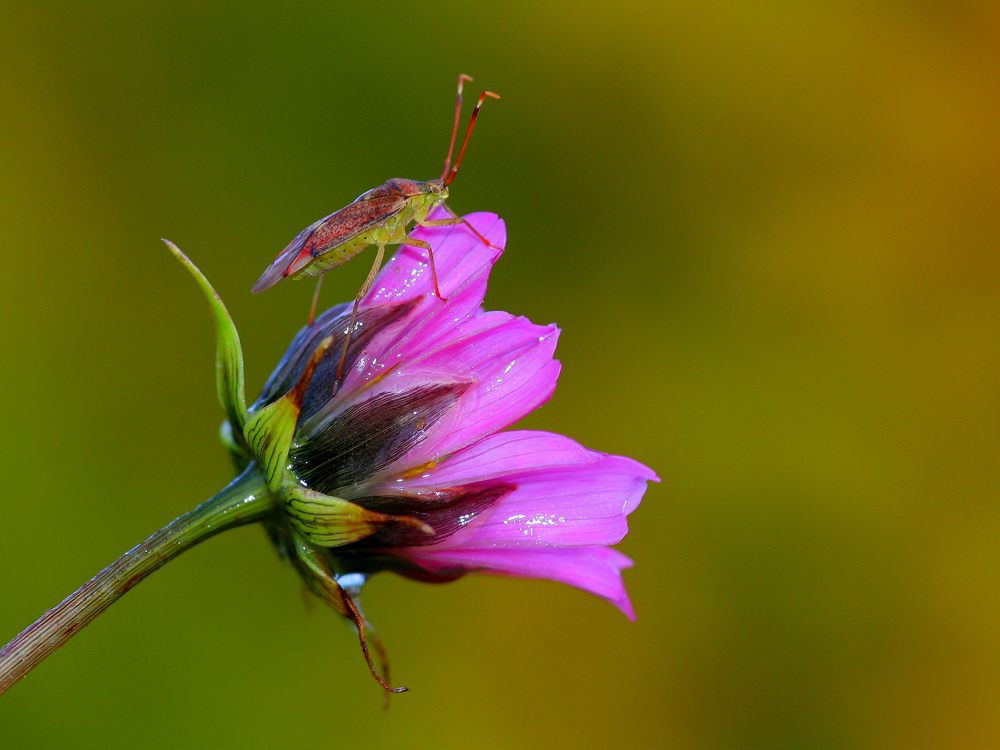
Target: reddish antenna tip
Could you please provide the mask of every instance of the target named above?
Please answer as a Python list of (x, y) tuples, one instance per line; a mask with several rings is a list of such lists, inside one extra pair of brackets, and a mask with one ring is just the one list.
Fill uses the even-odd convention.
[[(499, 99), (499, 95), (493, 92), (485, 91), (481, 95), (473, 111), (465, 137), (455, 165), (451, 167), (451, 158), (452, 152), (450, 147), (449, 152), (441, 178), (445, 186), (450, 185), (456, 175), (462, 160), (479, 113), (480, 108), (487, 97)], [(455, 129), (452, 136), (452, 147), (454, 144), (455, 134), (457, 133), (458, 115), (458, 109), (456, 109), (456, 118)], [(461, 94), (459, 94), (458, 101), (459, 108), (461, 103)]]
[(458, 130), (462, 103), (463, 84), (467, 81), (473, 81), (472, 77), (465, 74), (460, 74), (458, 78), (456, 107), (455, 111), (454, 124), (448, 151), (440, 179), (444, 181), (451, 167), (453, 153)]

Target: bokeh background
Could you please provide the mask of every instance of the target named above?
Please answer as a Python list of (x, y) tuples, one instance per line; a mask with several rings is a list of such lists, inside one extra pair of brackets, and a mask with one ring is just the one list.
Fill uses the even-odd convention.
[[(199, 291), (158, 240), (172, 238), (202, 267), (227, 302), (241, 330), (254, 394), (305, 316), (312, 286), (288, 283), (256, 297), (248, 290), (266, 264), (302, 228), (390, 177), (437, 177), (449, 135), (456, 75), (463, 71), (504, 98), (486, 104), (451, 202), (458, 211), (495, 210), (509, 222), (509, 249), (494, 274), (487, 305), (563, 326), (561, 386), (553, 400), (523, 424), (568, 434), (597, 449), (634, 456), (660, 472), (620, 548), (637, 560), (627, 579), (640, 619), (632, 625), (607, 603), (555, 583), (472, 578), (439, 588), (383, 576), (366, 588), (366, 609), (389, 644), (397, 680), (413, 688), (385, 714), (352, 635), (328, 610), (306, 607), (297, 577), (277, 560), (259, 528), (236, 529), (195, 549), (144, 582), (0, 700), (0, 747), (731, 748), (996, 748), (1000, 733), (1000, 280), (1000, 10), (995, 2), (782, 1), (459, 2), (8, 2), (0, 5), (0, 328), (3, 430), (0, 442), (0, 642), (4, 642), (121, 553), (228, 482), (228, 460), (216, 437), (212, 325)], [(326, 277), (325, 304), (352, 297), (369, 267), (363, 259)]]

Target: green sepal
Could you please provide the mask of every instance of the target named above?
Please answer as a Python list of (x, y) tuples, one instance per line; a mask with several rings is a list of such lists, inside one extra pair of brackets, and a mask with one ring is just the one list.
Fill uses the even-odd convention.
[(384, 527), (399, 525), (407, 526), (427, 534), (433, 534), (434, 530), (425, 523), (411, 517), (380, 514), (343, 499), (323, 494), (298, 485), (291, 485), (285, 488), (285, 510), (292, 525), (313, 542), (323, 547), (335, 547), (349, 544), (369, 536)]
[(173, 254), (190, 272), (204, 293), (208, 301), (215, 321), (217, 334), (217, 387), (218, 397), (230, 423), (234, 426), (234, 436), (237, 441), (241, 439), (248, 415), (245, 399), (244, 374), (244, 361), (238, 332), (226, 307), (208, 280), (196, 265), (173, 243), (164, 239), (165, 243)]
[(245, 435), (251, 451), (267, 480), (269, 489), (273, 492), (279, 492), (284, 485), (289, 454), (301, 406), (286, 396), (259, 410), (250, 419), (245, 428)]
[[(384, 647), (367, 622), (357, 602), (358, 584), (345, 589), (333, 571), (329, 551), (316, 545), (295, 530), (290, 529), (290, 541), (293, 563), (311, 591), (351, 623), (357, 632), (364, 657), (373, 677), (387, 693), (398, 693), (408, 691), (405, 687), (391, 687), (389, 683), (389, 666), (387, 654)], [(385, 681), (379, 674), (371, 658), (367, 642), (368, 634), (372, 636), (383, 665)]]
[(349, 618), (348, 595), (337, 581), (326, 556), (326, 552), (312, 543), (309, 539), (292, 529), (290, 543), (293, 562), (311, 591), (341, 615)]
[(281, 398), (256, 411), (246, 424), (244, 432), (250, 451), (261, 467), (272, 492), (280, 492), (286, 483), (286, 470), (291, 447), (304, 396), (316, 367), (333, 340), (332, 335), (326, 337), (317, 347), (303, 371), (295, 387)]

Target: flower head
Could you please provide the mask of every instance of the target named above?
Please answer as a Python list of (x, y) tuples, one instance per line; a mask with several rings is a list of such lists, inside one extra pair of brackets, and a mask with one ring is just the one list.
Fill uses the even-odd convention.
[[(620, 573), (632, 561), (611, 547), (627, 533), (626, 516), (638, 506), (649, 480), (659, 481), (650, 469), (631, 459), (590, 450), (564, 436), (538, 431), (502, 431), (552, 397), (561, 366), (553, 357), (559, 329), (482, 307), (489, 273), (499, 255), (463, 226), (418, 229), (413, 235), (433, 245), (443, 301), (436, 296), (424, 251), (404, 245), (389, 261), (360, 307), (340, 383), (335, 375), (350, 315), (349, 305), (334, 307), (298, 333), (250, 410), (229, 405), (229, 442), (239, 465), (256, 459), (285, 512), (269, 524), (270, 534), (317, 594), (357, 625), (366, 656), (366, 621), (356, 599), (367, 577), (384, 569), (427, 582), (448, 581), (473, 571), (561, 581), (601, 596), (635, 619)], [(505, 224), (492, 213), (465, 217), (495, 246), (505, 246)], [(220, 342), (220, 394), (236, 365), (226, 369)]]

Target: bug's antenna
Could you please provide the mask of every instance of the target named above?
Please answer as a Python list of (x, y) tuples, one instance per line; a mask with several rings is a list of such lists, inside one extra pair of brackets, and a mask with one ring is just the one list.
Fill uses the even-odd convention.
[(500, 96), (492, 92), (487, 91), (482, 93), (474, 109), (464, 141), (457, 160), (454, 167), (447, 169), (448, 164), (450, 164), (450, 153), (448, 161), (446, 159), (446, 169), (441, 178), (444, 182), (444, 186), (448, 186), (454, 180), (462, 160), (480, 109), (487, 96), (498, 100)]
[(453, 131), (451, 138), (448, 152), (440, 179), (444, 180), (451, 166), (452, 157), (459, 124), (462, 101), (462, 95), (463, 85), (465, 81), (473, 81), (472, 77), (465, 74), (460, 74), (458, 81), (458, 90)]

